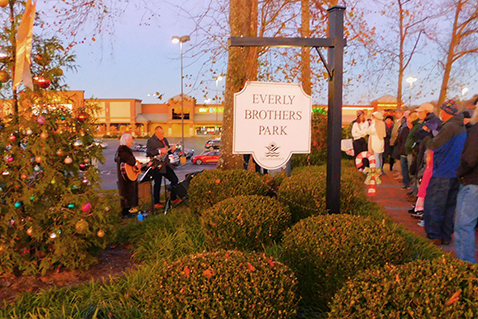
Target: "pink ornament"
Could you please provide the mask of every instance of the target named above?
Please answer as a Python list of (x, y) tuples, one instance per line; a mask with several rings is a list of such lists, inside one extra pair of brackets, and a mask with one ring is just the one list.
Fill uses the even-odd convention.
[(44, 116), (40, 115), (42, 116), (40, 116), (37, 118), (37, 122), (42, 125), (43, 124), (44, 124), (46, 120)]
[(92, 207), (91, 203), (89, 202), (87, 203), (83, 203), (82, 206), (82, 212), (86, 212), (85, 213), (90, 211)]
[(14, 158), (10, 156), (10, 158), (9, 156), (7, 160), (9, 163), (13, 162)]

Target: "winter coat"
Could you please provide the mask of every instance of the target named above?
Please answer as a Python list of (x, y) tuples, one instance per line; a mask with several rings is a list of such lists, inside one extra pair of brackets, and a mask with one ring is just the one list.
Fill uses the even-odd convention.
[(460, 156), (462, 153), (467, 136), (464, 124), (464, 118), (462, 114), (458, 114), (449, 120), (443, 123), (442, 127), (437, 136), (432, 139), (428, 148), (434, 151), (433, 164), (433, 176), (441, 178), (452, 178), (457, 177), (457, 170), (460, 164)]
[(470, 185), (468, 184), (478, 185), (478, 124), (474, 124), (476, 125), (471, 126), (460, 160), (460, 165), (457, 171), (457, 176), (461, 178), (464, 185)]

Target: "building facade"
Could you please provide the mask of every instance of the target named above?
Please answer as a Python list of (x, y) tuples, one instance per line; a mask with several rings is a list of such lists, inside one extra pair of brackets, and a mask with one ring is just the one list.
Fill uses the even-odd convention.
[[(222, 127), (224, 108), (223, 104), (197, 104), (195, 98), (185, 95), (182, 102), (180, 94), (170, 99), (165, 104), (143, 104), (141, 99), (127, 98), (117, 98), (84, 99), (84, 91), (68, 91), (66, 92), (58, 92), (58, 98), (63, 100), (63, 104), (74, 110), (82, 106), (86, 103), (96, 103), (99, 108), (98, 112), (95, 116), (97, 120), (97, 135), (116, 136), (128, 132), (136, 136), (151, 136), (156, 126), (162, 126), (167, 137), (185, 137), (211, 135), (216, 136), (220, 135)], [(387, 95), (373, 101), (371, 105), (344, 105), (342, 109), (342, 122), (345, 127), (356, 118), (356, 112), (361, 109), (368, 115), (377, 110), (386, 112), (397, 108), (397, 100), (392, 96)], [(11, 101), (0, 101), (0, 119), (11, 113)], [(327, 105), (314, 105), (313, 109), (327, 110)]]

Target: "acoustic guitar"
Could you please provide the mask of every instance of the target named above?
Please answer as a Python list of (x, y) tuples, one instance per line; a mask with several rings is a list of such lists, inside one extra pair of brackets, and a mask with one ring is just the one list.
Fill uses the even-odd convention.
[(133, 166), (126, 163), (121, 163), (120, 166), (121, 173), (124, 179), (126, 179), (132, 181), (136, 181), (138, 177), (141, 173), (141, 169), (139, 168), (135, 165)]

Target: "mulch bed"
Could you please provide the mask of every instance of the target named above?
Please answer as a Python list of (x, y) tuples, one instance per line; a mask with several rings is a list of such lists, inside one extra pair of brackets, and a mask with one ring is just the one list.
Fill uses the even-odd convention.
[(121, 275), (127, 270), (137, 268), (131, 258), (131, 251), (127, 247), (122, 245), (116, 246), (112, 245), (102, 251), (98, 257), (98, 263), (87, 270), (83, 271), (69, 271), (64, 269), (60, 269), (48, 273), (44, 276), (21, 276), (17, 277), (12, 274), (4, 275), (0, 276), (0, 301), (4, 301), (13, 303), (16, 296), (20, 295), (26, 292), (32, 292), (54, 288), (58, 288), (65, 287), (70, 288), (93, 280), (110, 279)]

